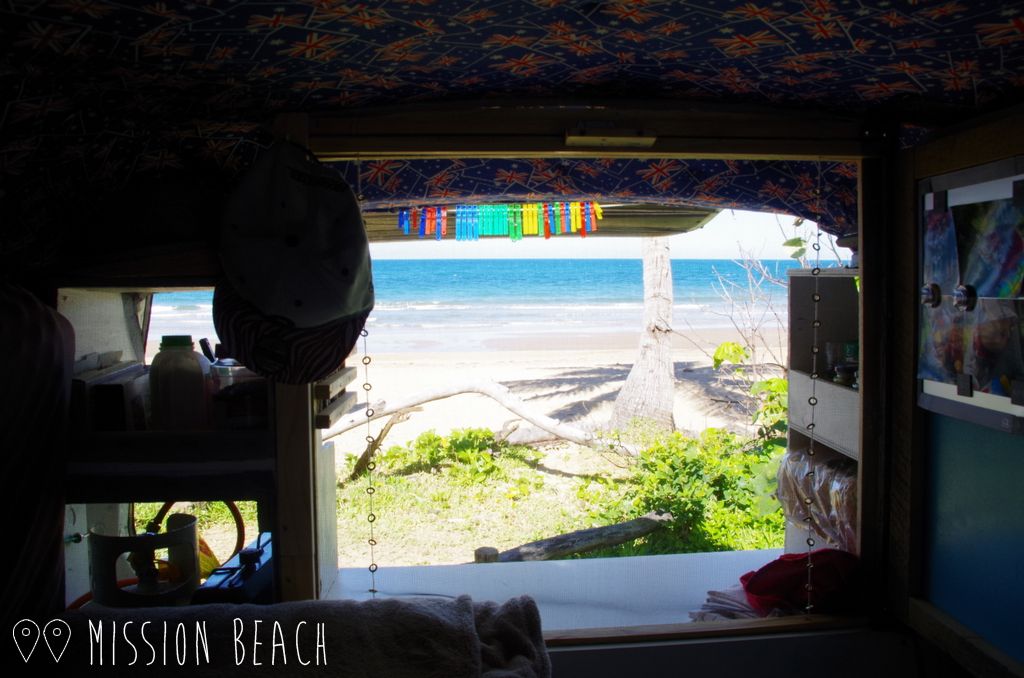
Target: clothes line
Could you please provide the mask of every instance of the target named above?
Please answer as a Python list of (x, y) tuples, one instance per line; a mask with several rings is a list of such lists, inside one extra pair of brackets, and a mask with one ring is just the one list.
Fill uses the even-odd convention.
[(398, 228), (406, 235), (414, 234), (421, 238), (432, 237), (438, 240), (448, 236), (449, 220), (454, 221), (455, 240), (477, 240), (482, 237), (507, 237), (512, 240), (520, 240), (527, 236), (542, 236), (547, 239), (560, 234), (577, 234), (581, 237), (598, 231), (598, 221), (603, 218), (603, 210), (596, 201), (574, 201), (570, 202), (440, 206), (431, 206), (403, 209), (398, 212)]

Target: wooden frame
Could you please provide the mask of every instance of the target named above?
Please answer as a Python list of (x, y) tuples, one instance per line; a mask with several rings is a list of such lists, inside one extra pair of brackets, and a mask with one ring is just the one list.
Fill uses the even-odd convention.
[[(276, 384), (278, 514), (275, 534), (277, 574), (281, 601), (319, 599), (334, 583), (337, 576), (336, 488), (334, 445), (323, 443), (316, 423), (323, 410), (323, 418), (330, 418), (328, 401), (315, 399), (313, 384), (290, 385)], [(274, 127), (277, 136), (308, 147), (308, 117), (303, 114), (288, 114), (277, 117)], [(326, 386), (329, 391), (336, 390), (339, 400), (348, 400), (344, 391), (344, 378), (339, 378), (333, 389), (328, 379)], [(341, 375), (355, 375), (344, 370)]]
[[(875, 139), (865, 133), (861, 119), (799, 110), (786, 110), (749, 106), (631, 101), (610, 102), (534, 101), (527, 103), (495, 100), (428, 106), (415, 105), (356, 110), (352, 112), (312, 115), (308, 124), (310, 148), (325, 160), (352, 160), (362, 158), (594, 157), (724, 159), (818, 159), (823, 157), (851, 161), (877, 153)], [(622, 137), (639, 136), (656, 137), (651, 147), (639, 148), (628, 143), (570, 147), (566, 142), (567, 134), (591, 126), (622, 130)]]
[[(892, 231), (886, 217), (889, 200), (889, 160), (882, 158), (865, 160), (860, 163), (858, 175), (859, 254), (861, 273), (860, 303), (861, 355), (860, 383), (861, 401), (860, 443), (861, 451), (858, 468), (861, 556), (867, 582), (884, 582), (887, 552), (883, 528), (886, 505), (887, 432), (889, 428), (889, 401), (887, 397), (887, 375), (891, 374), (886, 358), (889, 326), (886, 321), (890, 289), (891, 255), (886, 245), (887, 234)], [(883, 595), (877, 593), (870, 603), (874, 615), (884, 608)], [(868, 584), (870, 591), (882, 591), (884, 587)], [(885, 137), (895, 140), (894, 130), (889, 130)]]
[(917, 180), (1024, 154), (1024, 140), (1019, 133), (1024, 126), (1024, 116), (1019, 108), (948, 133), (930, 143), (899, 154), (893, 161), (893, 199), (887, 202), (889, 227), (885, 241), (890, 262), (884, 267), (888, 277), (885, 313), (890, 328), (884, 333), (883, 354), (889, 357), (885, 368), (888, 377), (885, 392), (887, 416), (886, 437), (888, 453), (880, 487), (890, 499), (887, 505), (880, 498), (876, 506), (883, 507), (888, 535), (886, 567), (887, 606), (897, 618), (944, 651), (965, 668), (981, 675), (1024, 675), (1020, 664), (1010, 659), (922, 598), (925, 594), (924, 541), (926, 463), (923, 430), (923, 413), (916, 405), (917, 392), (916, 369), (917, 350), (916, 339), (919, 269), (910, 263), (918, 261), (918, 231)]
[[(880, 455), (884, 447), (885, 424), (884, 327), (881, 316), (865, 322), (866, 297), (881, 305), (886, 296), (884, 242), (887, 191), (885, 171), (896, 136), (895, 130), (864, 129), (862, 121), (824, 116), (717, 106), (680, 109), (650, 108), (637, 104), (614, 108), (598, 106), (573, 108), (555, 105), (507, 106), (472, 105), (437, 108), (402, 107), (343, 115), (316, 115), (309, 120), (310, 149), (323, 159), (474, 157), (656, 157), (858, 161), (861, 177), (859, 232), (869, 233), (866, 254), (873, 259), (864, 277), (876, 277), (860, 300), (862, 356), (863, 365), (877, 373), (867, 378), (868, 393), (880, 399), (861, 418), (861, 440), (871, 440)], [(586, 629), (548, 634), (551, 645), (641, 641), (765, 632), (760, 623), (751, 623), (749, 629), (728, 623), (698, 632), (688, 625), (666, 625), (628, 629)], [(658, 141), (649, 149), (623, 148), (567, 148), (562, 137), (567, 126), (589, 120), (610, 118), (638, 129), (657, 130)], [(880, 484), (860, 497), (871, 525), (864, 555), (872, 580), (880, 583), (884, 564), (882, 489), (884, 460), (858, 464), (861, 481)], [(836, 620), (806, 618), (776, 626), (787, 631), (829, 628)], [(883, 609), (882, 600), (876, 600), (876, 609)]]
[(714, 622), (703, 622), (696, 624), (665, 624), (608, 628), (557, 630), (544, 633), (545, 643), (550, 647), (568, 647), (580, 645), (588, 645), (679, 640), (692, 640), (728, 636), (743, 636), (812, 631), (817, 632), (836, 629), (850, 629), (863, 627), (868, 620), (862, 618), (838, 617), (823, 615), (810, 616), (801, 615), (785, 617)]

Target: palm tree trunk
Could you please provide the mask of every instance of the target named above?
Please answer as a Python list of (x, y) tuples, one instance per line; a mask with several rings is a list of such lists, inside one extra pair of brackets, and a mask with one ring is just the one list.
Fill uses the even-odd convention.
[(673, 408), (675, 384), (671, 347), (673, 293), (669, 243), (667, 237), (646, 238), (643, 243), (644, 308), (644, 330), (641, 337), (638, 356), (614, 403), (611, 422), (612, 429), (622, 430), (635, 419), (652, 423), (660, 429), (674, 430)]

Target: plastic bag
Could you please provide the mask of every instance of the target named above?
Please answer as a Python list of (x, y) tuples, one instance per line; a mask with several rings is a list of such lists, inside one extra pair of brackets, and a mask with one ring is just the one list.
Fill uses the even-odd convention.
[(788, 520), (795, 525), (804, 529), (811, 529), (826, 541), (829, 546), (853, 553), (857, 553), (857, 465), (852, 459), (818, 449), (813, 456), (801, 449), (790, 449), (783, 457), (778, 474), (778, 497)]

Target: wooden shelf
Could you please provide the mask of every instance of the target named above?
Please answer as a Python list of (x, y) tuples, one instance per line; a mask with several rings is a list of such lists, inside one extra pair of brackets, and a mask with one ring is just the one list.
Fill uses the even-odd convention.
[(814, 424), (814, 438), (849, 457), (859, 459), (860, 453), (859, 434), (860, 412), (860, 395), (857, 390), (820, 379), (815, 384), (807, 373), (792, 368), (789, 373), (789, 425), (792, 430), (810, 437), (811, 432), (807, 425), (811, 422), (812, 408), (808, 401), (812, 394), (817, 398), (817, 405), (813, 408)]
[[(789, 329), (790, 367), (807, 373), (811, 373), (813, 362), (812, 346), (815, 342), (815, 332), (812, 324), (816, 317), (820, 322), (816, 337), (820, 352), (818, 356), (818, 369), (824, 371), (825, 364), (825, 345), (830, 342), (857, 342), (859, 335), (859, 296), (854, 279), (859, 273), (858, 269), (835, 268), (823, 268), (817, 278), (805, 269), (789, 270)], [(817, 291), (821, 296), (821, 301), (815, 305), (811, 296)]]
[[(821, 269), (816, 276), (810, 268), (789, 270), (789, 299), (788, 446), (791, 451), (807, 450), (812, 439), (819, 456), (815, 457), (817, 466), (844, 456), (861, 462), (861, 395), (857, 389), (835, 383), (825, 375), (828, 371), (826, 347), (829, 343), (849, 344), (860, 340), (860, 295), (856, 283), (859, 269), (834, 267)], [(788, 515), (786, 529), (786, 552), (804, 552), (808, 533)], [(814, 534), (817, 543), (834, 545), (821, 534)], [(858, 537), (856, 546), (842, 546), (856, 552), (860, 550)], [(815, 380), (810, 377), (816, 370), (821, 376)]]
[(84, 434), (73, 439), (74, 452), (69, 456), (71, 461), (108, 462), (196, 462), (274, 459), (274, 436), (271, 430), (224, 430), (168, 431), (153, 430), (130, 432), (99, 432)]
[(188, 242), (179, 244), (120, 250), (114, 249), (101, 254), (92, 254), (86, 261), (72, 260), (63, 262), (56, 270), (54, 283), (56, 287), (77, 287), (89, 289), (112, 289), (120, 291), (152, 292), (173, 289), (211, 289), (222, 275), (222, 269), (215, 249), (205, 242)]
[(232, 499), (270, 500), (273, 496), (275, 463), (273, 431), (157, 431), (89, 434), (74, 440), (67, 471), (67, 499), (68, 503)]
[[(859, 341), (859, 294), (855, 282), (860, 270), (839, 267), (821, 268), (816, 277), (809, 268), (789, 270), (789, 339), (790, 359), (789, 382), (789, 424), (792, 431), (807, 437), (811, 436), (812, 405), (808, 402), (813, 393), (818, 402), (813, 408), (814, 438), (848, 457), (860, 459), (860, 395), (858, 391), (823, 378), (812, 380), (810, 374), (815, 369), (823, 375), (826, 371), (825, 346), (831, 342), (849, 343)], [(820, 301), (815, 303), (812, 297), (816, 293), (820, 295)], [(812, 327), (815, 319), (821, 322), (818, 328)], [(815, 344), (818, 348), (817, 357), (812, 350)]]

